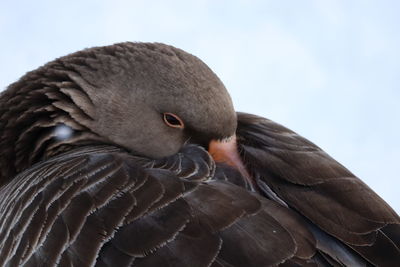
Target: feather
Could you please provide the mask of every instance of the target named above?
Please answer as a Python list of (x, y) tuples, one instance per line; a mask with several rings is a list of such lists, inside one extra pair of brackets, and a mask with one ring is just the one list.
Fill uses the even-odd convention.
[[(265, 118), (235, 112), (229, 95), (219, 78), (199, 59), (181, 50), (162, 44), (126, 43), (88, 49), (58, 59), (25, 75), (0, 95), (0, 230), (0, 266), (193, 266), (197, 267), (268, 266), (397, 266), (400, 261), (400, 218), (386, 203), (358, 178), (314, 144), (290, 130)], [(214, 162), (212, 144), (224, 144), (219, 149), (228, 148), (235, 153), (234, 161)], [(161, 119), (164, 113), (175, 114), (185, 127), (170, 127)], [(59, 136), (59, 128), (68, 130), (68, 134)]]
[[(330, 259), (351, 265), (364, 265), (366, 260), (378, 265), (389, 266), (399, 258), (398, 246), (394, 243), (398, 235), (388, 228), (387, 235), (382, 235), (381, 231), (387, 224), (394, 225), (400, 225), (400, 218), (389, 206), (366, 185), (342, 166), (313, 144), (284, 127), (273, 122), (250, 114), (239, 114), (238, 139), (243, 158), (254, 176), (266, 187), (265, 192), (269, 198), (288, 206), (303, 216), (312, 223), (327, 233), (324, 233), (311, 225), (312, 232), (317, 240), (317, 247), (330, 255)], [(380, 260), (376, 253), (383, 250), (387, 251), (386, 261)], [(361, 255), (365, 260), (359, 259)], [(360, 255), (355, 255), (354, 250)]]

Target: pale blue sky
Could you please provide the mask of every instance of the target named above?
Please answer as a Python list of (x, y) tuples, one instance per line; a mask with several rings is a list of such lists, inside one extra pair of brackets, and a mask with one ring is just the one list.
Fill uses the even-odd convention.
[(258, 114), (274, 120), (298, 132), (318, 145), (361, 178), (400, 213), (400, 178), (399, 174), (400, 156), (400, 51), (400, 1), (339, 0), (245, 1), (212, 0), (194, 1), (103, 1), (99, 0), (85, 1), (2, 1), (0, 3), (0, 91), (25, 73), (55, 58), (87, 47), (110, 44), (122, 41), (156, 41), (174, 45), (200, 57), (217, 73), (231, 93), (237, 110)]

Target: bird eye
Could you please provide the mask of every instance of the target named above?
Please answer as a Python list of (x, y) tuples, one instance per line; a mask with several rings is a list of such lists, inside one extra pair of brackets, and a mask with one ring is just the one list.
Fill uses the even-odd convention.
[(164, 113), (163, 116), (164, 122), (169, 126), (175, 128), (184, 128), (184, 124), (182, 120), (176, 115), (171, 113)]

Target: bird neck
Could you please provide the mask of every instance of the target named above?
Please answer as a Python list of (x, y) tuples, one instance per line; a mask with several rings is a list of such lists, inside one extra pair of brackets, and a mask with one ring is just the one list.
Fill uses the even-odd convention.
[[(58, 154), (82, 144), (92, 144), (102, 139), (86, 127), (84, 122), (91, 120), (88, 110), (91, 104), (90, 100), (76, 83), (70, 79), (67, 70), (62, 71), (58, 68), (42, 68), (25, 75), (16, 83), (10, 85), (0, 96), (0, 186), (10, 180), (18, 173), (41, 160)], [(79, 108), (86, 105), (87, 109)]]

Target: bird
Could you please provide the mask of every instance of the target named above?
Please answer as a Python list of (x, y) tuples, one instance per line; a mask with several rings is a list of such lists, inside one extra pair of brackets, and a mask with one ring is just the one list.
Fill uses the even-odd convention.
[(361, 180), (316, 145), (282, 125), (260, 116), (235, 111), (230, 95), (218, 76), (200, 59), (178, 48), (160, 43), (124, 42), (111, 45), (88, 48), (56, 59), (26, 74), (0, 94), (0, 266), (186, 266), (238, 267), (265, 266), (400, 266), (400, 218), (390, 206)]

